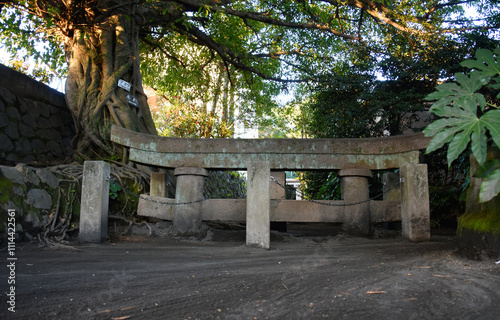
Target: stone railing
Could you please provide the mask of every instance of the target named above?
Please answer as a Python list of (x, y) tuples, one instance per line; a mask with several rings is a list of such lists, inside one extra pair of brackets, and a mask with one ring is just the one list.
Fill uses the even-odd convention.
[[(113, 141), (129, 148), (129, 159), (141, 163), (174, 169), (177, 180), (175, 199), (165, 198), (164, 178), (159, 174), (152, 175), (152, 194), (141, 196), (139, 207), (140, 215), (173, 221), (175, 227), (182, 233), (196, 232), (203, 220), (244, 220), (247, 226), (247, 245), (270, 248), (270, 221), (307, 222), (342, 222), (345, 230), (352, 233), (368, 234), (371, 222), (402, 221), (403, 235), (411, 241), (427, 241), (430, 237), (429, 199), (427, 176), (427, 166), (419, 163), (419, 151), (427, 146), (429, 139), (420, 134), (380, 138), (354, 139), (199, 139), (169, 138), (136, 133), (113, 125), (111, 135)], [(285, 190), (270, 181), (271, 174), (280, 184), (285, 182), (284, 170), (340, 170), (338, 174), (341, 180), (343, 200), (314, 202), (290, 200), (284, 200)], [(202, 201), (203, 183), (208, 169), (227, 170), (247, 170), (247, 199), (214, 199)], [(399, 168), (399, 179), (392, 176), (384, 177), (390, 183), (401, 186), (387, 195), (384, 201), (369, 201), (368, 179), (372, 174), (372, 170), (385, 170)]]

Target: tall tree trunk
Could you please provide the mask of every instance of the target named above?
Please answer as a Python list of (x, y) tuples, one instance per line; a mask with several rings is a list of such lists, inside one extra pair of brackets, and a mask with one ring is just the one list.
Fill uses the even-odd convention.
[[(110, 127), (114, 124), (139, 132), (156, 135), (156, 129), (148, 105), (146, 96), (143, 90), (140, 69), (138, 38), (139, 29), (134, 14), (135, 6), (127, 8), (129, 14), (119, 12), (108, 17), (103, 22), (75, 31), (73, 37), (66, 42), (67, 59), (69, 64), (68, 75), (66, 85), (66, 101), (74, 116), (77, 134), (74, 141), (77, 154), (84, 155), (90, 155), (94, 153), (101, 155), (109, 155), (118, 154), (117, 150), (110, 141)], [(118, 80), (123, 80), (131, 84), (130, 92), (118, 86)], [(137, 98), (135, 105), (127, 101), (127, 94)]]

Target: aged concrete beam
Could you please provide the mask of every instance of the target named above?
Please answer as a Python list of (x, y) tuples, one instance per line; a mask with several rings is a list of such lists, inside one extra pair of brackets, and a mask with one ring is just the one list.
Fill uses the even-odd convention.
[(406, 163), (418, 163), (418, 150), (425, 149), (431, 139), (419, 134), (378, 138), (354, 139), (205, 139), (171, 138), (138, 133), (113, 125), (111, 137), (112, 141), (130, 147), (130, 160), (170, 168), (176, 168), (186, 166), (220, 169), (246, 169), (247, 161), (266, 161), (270, 163), (271, 169), (288, 170), (312, 170), (358, 168), (364, 168), (376, 170), (397, 168)]
[(261, 153), (284, 154), (296, 153), (307, 154), (393, 154), (425, 149), (431, 139), (420, 133), (410, 135), (375, 138), (321, 139), (208, 139), (186, 138), (175, 138), (149, 135), (128, 130), (114, 125), (111, 132), (112, 141), (127, 146), (146, 151), (165, 153), (237, 153)]
[[(275, 221), (298, 222), (332, 222), (339, 223), (343, 222), (344, 206), (327, 206), (307, 201), (299, 200), (270, 200), (270, 220)], [(210, 199), (202, 202), (201, 213), (203, 221), (246, 221), (246, 199)], [(167, 220), (173, 220), (173, 215), (174, 205), (160, 204), (162, 202), (175, 202), (175, 199), (162, 198), (146, 195), (142, 195), (139, 204), (138, 215), (143, 216), (152, 217)], [(401, 206), (399, 201), (370, 201), (370, 219), (372, 223), (382, 222), (401, 221)], [(334, 203), (340, 205), (345, 201), (336, 201), (324, 200), (320, 202), (329, 204)]]
[(161, 153), (150, 151), (146, 151), (134, 148), (130, 148), (130, 154), (129, 159), (137, 162), (169, 168), (187, 167), (201, 167), (211, 169), (246, 170), (247, 161), (264, 161), (269, 162), (272, 169), (283, 170), (333, 170), (347, 168), (362, 168), (374, 170), (380, 170), (398, 168), (407, 163), (419, 163), (419, 151), (411, 151), (397, 154), (377, 155), (321, 154), (300, 154), (292, 153), (288, 154), (268, 153), (208, 153), (204, 154), (200, 153)]

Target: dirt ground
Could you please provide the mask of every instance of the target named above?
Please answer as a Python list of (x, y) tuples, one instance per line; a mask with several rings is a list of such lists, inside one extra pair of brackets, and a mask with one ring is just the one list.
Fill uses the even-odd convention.
[[(2, 296), (0, 319), (320, 319), (500, 319), (500, 266), (493, 261), (470, 261), (456, 255), (456, 243), (453, 235), (434, 235), (429, 242), (415, 244), (400, 238), (370, 239), (307, 230), (299, 225), (285, 233), (273, 233), (271, 251), (244, 246), (244, 231), (213, 232), (210, 240), (199, 241), (131, 236), (114, 243), (96, 244), (71, 243), (69, 248), (40, 248), (37, 243), (16, 245), (15, 293), (15, 314), (9, 311), (7, 301), (9, 268), (0, 268), (0, 285)], [(3, 266), (7, 263), (7, 249), (0, 251)]]

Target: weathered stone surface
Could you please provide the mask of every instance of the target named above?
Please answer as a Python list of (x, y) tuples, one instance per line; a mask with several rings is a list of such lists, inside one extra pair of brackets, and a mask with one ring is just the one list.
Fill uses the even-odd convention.
[(72, 142), (70, 138), (64, 138), (61, 144), (64, 156), (72, 156), (74, 152), (74, 150), (72, 146)]
[(429, 194), (427, 172), (427, 164), (412, 164), (410, 165), (405, 165), (400, 168), (400, 175), (403, 180), (401, 184), (401, 208), (402, 228), (403, 236), (413, 242), (430, 241), (430, 221)]
[[(342, 199), (348, 204), (356, 203), (368, 200), (369, 198), (369, 191), (368, 178), (372, 176), (371, 170), (363, 169), (344, 169), (339, 171), (338, 176), (341, 180)], [(346, 207), (344, 211), (343, 228), (346, 232), (357, 235), (362, 235), (367, 236), (370, 232), (370, 202), (366, 202)]]
[(7, 127), (5, 131), (5, 132), (11, 139), (15, 140), (19, 138), (19, 132), (17, 126), (17, 124), (13, 122), (10, 122)]
[(56, 189), (59, 185), (59, 179), (51, 172), (47, 170), (42, 168), (38, 168), (37, 170), (36, 168), (36, 174), (39, 178), (41, 182), (47, 184), (52, 188)]
[(22, 120), (25, 124), (33, 129), (37, 127), (36, 121), (35, 121), (33, 116), (30, 114), (25, 114), (24, 116), (23, 114)]
[(10, 90), (6, 88), (0, 87), (0, 99), (4, 101), (6, 105), (12, 105), (16, 103), (17, 99), (17, 98)]
[(17, 170), (11, 167), (4, 166), (0, 166), (0, 172), (1, 174), (12, 182), (18, 184), (24, 185), (24, 178), (22, 174)]
[(25, 156), (21, 158), (21, 162), (26, 163), (32, 163), (36, 161), (36, 160), (35, 156), (31, 155), (26, 155), (28, 156)]
[(52, 126), (49, 120), (45, 118), (41, 117), (38, 121), (38, 125), (37, 127), (41, 129), (48, 129), (52, 127)]
[(32, 141), (31, 139), (31, 144), (33, 151), (39, 155), (39, 153), (45, 152), (45, 144), (39, 139), (33, 139)]
[(383, 178), (384, 186), (383, 188), (384, 194), (383, 196), (384, 200), (400, 201), (401, 199), (401, 193), (399, 185), (399, 174), (391, 172), (387, 172), (383, 174)]
[(13, 119), (20, 120), (21, 118), (21, 116), (17, 108), (15, 107), (7, 107), (6, 110), (7, 115), (11, 118)]
[(0, 133), (0, 151), (3, 151), (8, 152), (13, 150), (14, 148), (12, 141), (6, 134)]
[(0, 100), (0, 112), (3, 113), (5, 112), (5, 108), (6, 108), (4, 103), (2, 103), (4, 102)]
[(271, 167), (269, 162), (249, 162), (247, 166), (248, 167), (247, 176), (247, 201), (246, 234), (246, 242), (247, 246), (258, 247), (266, 249), (270, 248), (270, 197), (269, 193), (270, 183), (270, 171)]
[(33, 212), (28, 212), (28, 214), (24, 217), (25, 222), (31, 223), (33, 228), (41, 228), (42, 226), (42, 222), (38, 214)]
[(54, 141), (49, 141), (46, 145), (48, 151), (53, 154), (56, 158), (60, 157), (62, 154), (62, 150), (59, 143), (57, 143)]
[(27, 203), (35, 208), (40, 209), (51, 209), (52, 207), (52, 199), (50, 195), (47, 191), (40, 189), (32, 189), (28, 191), (26, 202)]
[(82, 181), (82, 189), (79, 232), (79, 237), (80, 241), (97, 243), (107, 239), (109, 193), (109, 185), (110, 165), (102, 161), (86, 161), (84, 164), (84, 171)]
[[(174, 173), (177, 177), (176, 194), (175, 196), (176, 202), (189, 202), (198, 201), (203, 199), (203, 191), (204, 179), (208, 174), (207, 170), (201, 168), (185, 167), (183, 168), (177, 168)], [(174, 211), (173, 224), (175, 229), (182, 234), (187, 234), (196, 233), (200, 231), (202, 219), (201, 210), (201, 202), (197, 202), (189, 205), (179, 205), (175, 206)]]
[(36, 133), (39, 138), (44, 139), (58, 143), (60, 143), (62, 140), (61, 136), (57, 131), (48, 129), (38, 129), (40, 130), (36, 130)]
[(60, 114), (52, 114), (49, 120), (52, 127), (57, 128), (61, 127), (63, 124), (62, 118)]
[(33, 150), (31, 144), (28, 139), (22, 137), (16, 141), (15, 145), (15, 149), (17, 153), (21, 156), (26, 156), (31, 154)]
[(21, 122), (21, 123), (18, 124), (19, 131), (22, 136), (28, 138), (34, 137), (35, 135), (35, 131), (29, 126)]
[(34, 119), (38, 119), (40, 116), (40, 111), (35, 102), (36, 101), (26, 100), (25, 101), (28, 106), (28, 110), (27, 111), (30, 116)]
[(19, 196), (23, 196), (24, 194), (24, 188), (23, 190), (22, 186), (13, 186), (12, 190), (14, 194), (18, 195)]
[(30, 183), (36, 186), (38, 186), (40, 182), (40, 180), (37, 176), (34, 171), (34, 168), (30, 167), (25, 164), (21, 163), (20, 163), (15, 166), (16, 170), (21, 173), (25, 180)]
[(155, 172), (151, 173), (150, 191), (150, 195), (153, 196), (162, 197), (166, 198), (168, 196), (167, 192), (168, 182), (169, 176), (165, 173)]
[(35, 104), (35, 108), (37, 108), (40, 114), (41, 115), (46, 118), (49, 118), (50, 116), (50, 112), (49, 108), (50, 106), (43, 102), (39, 101), (35, 101), (34, 104)]
[(0, 128), (6, 127), (9, 123), (9, 119), (6, 113), (4, 112), (0, 112)]

